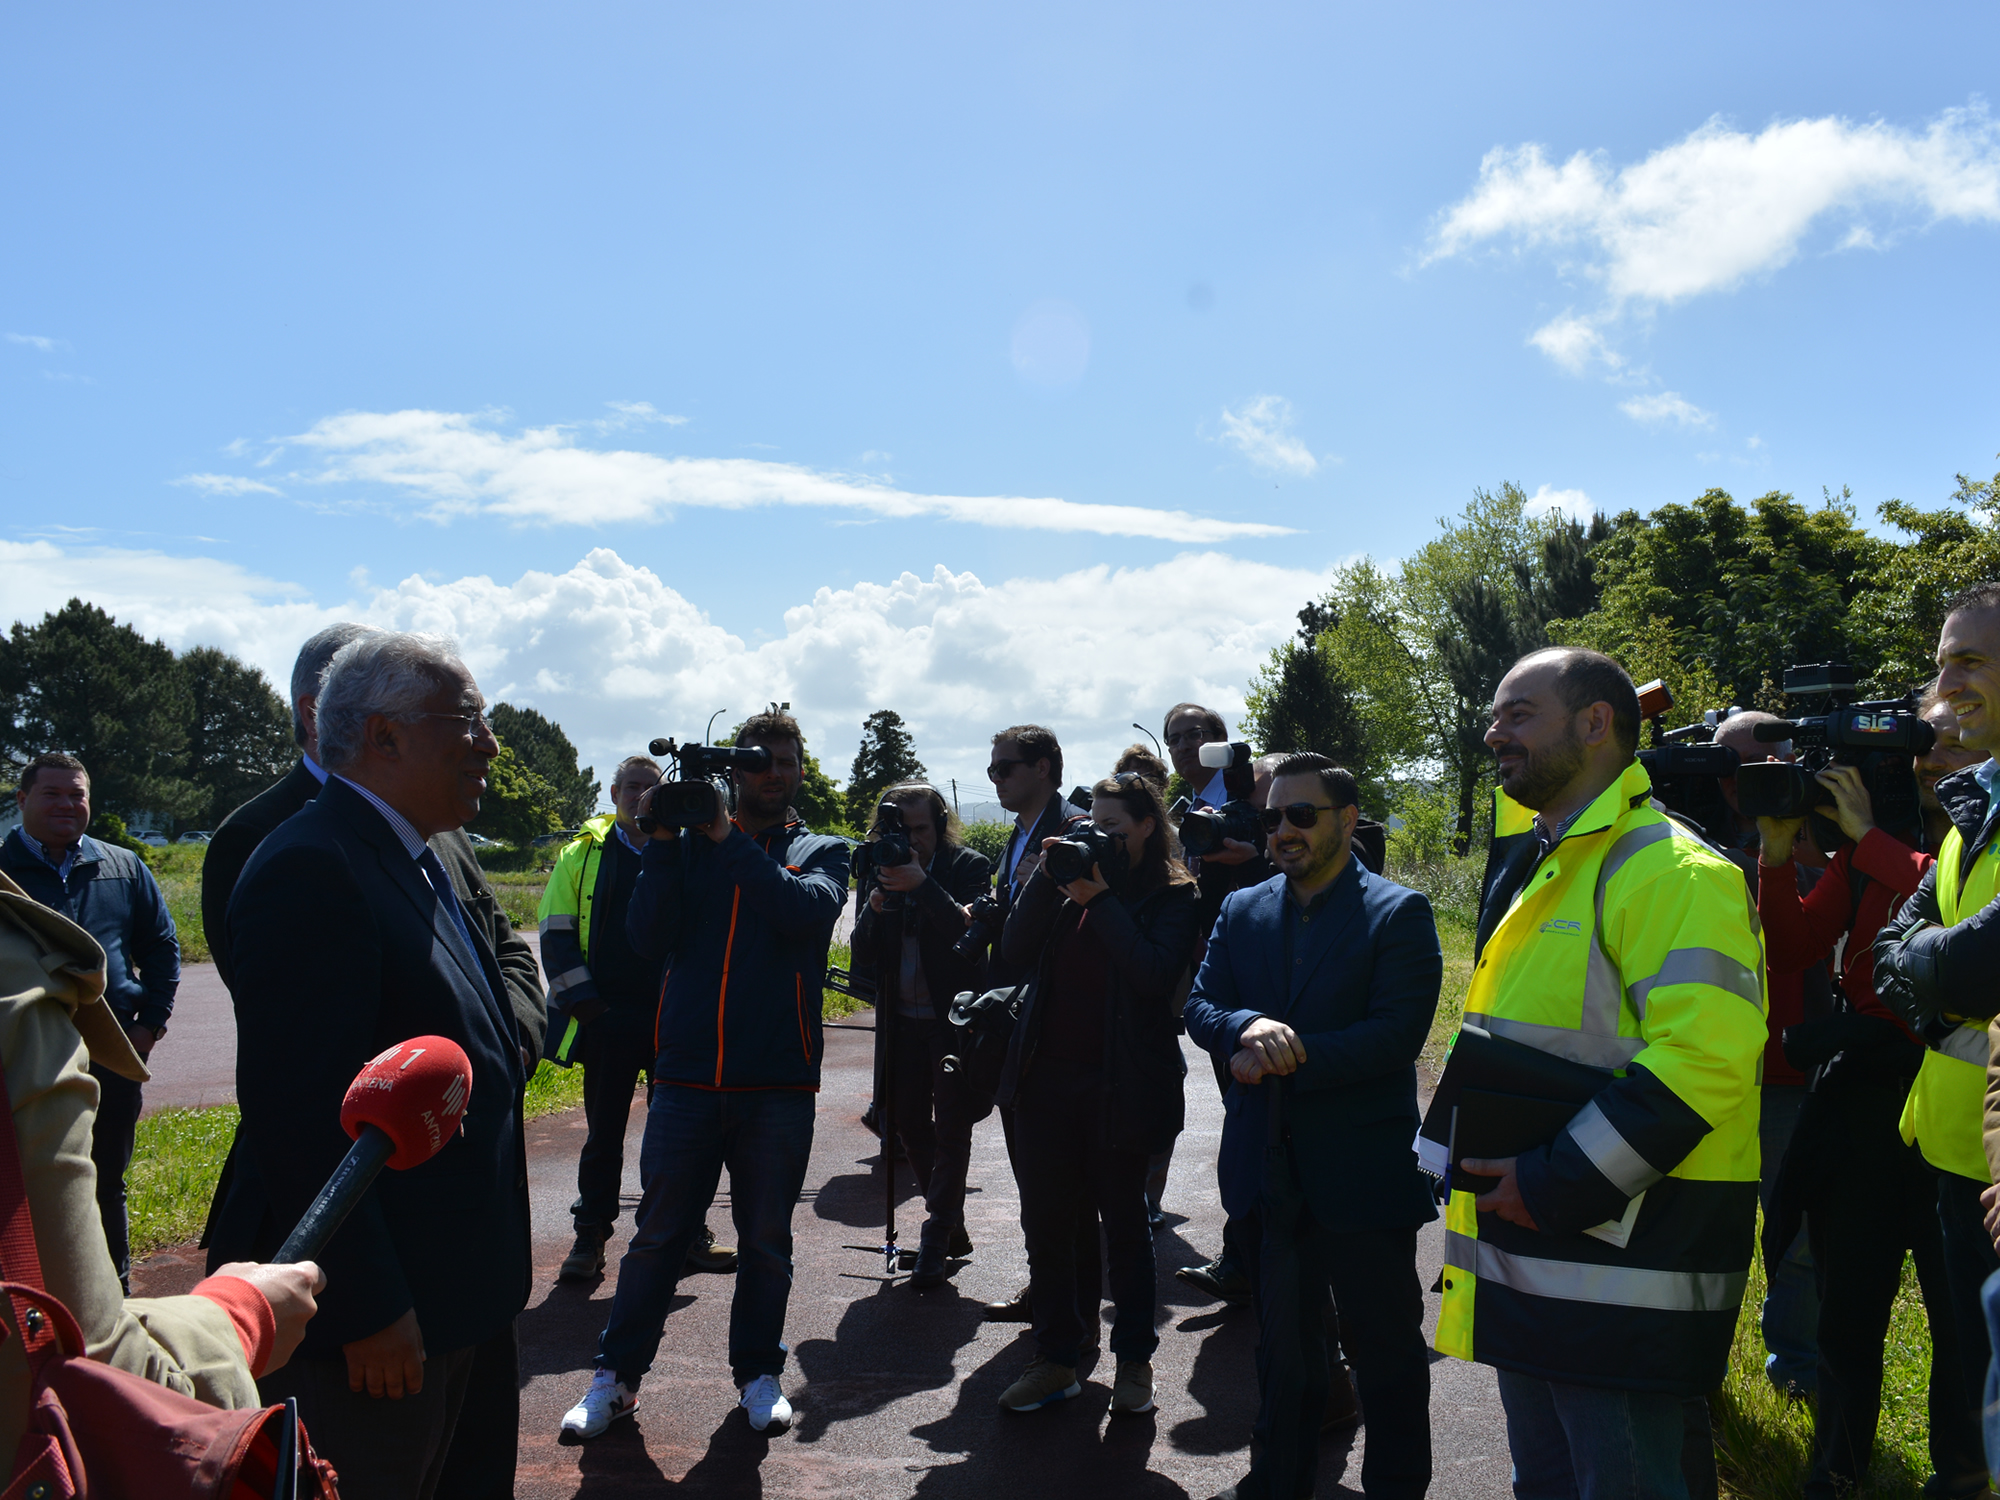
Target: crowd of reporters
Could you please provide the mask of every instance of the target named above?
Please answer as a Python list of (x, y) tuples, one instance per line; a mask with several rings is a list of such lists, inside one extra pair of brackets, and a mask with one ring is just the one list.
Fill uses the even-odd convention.
[[(825, 1044), (818, 996), (837, 922), (854, 886), (853, 979), (875, 998), (884, 1165), (906, 1160), (925, 1206), (908, 1278), (917, 1295), (944, 1285), (976, 1250), (964, 1217), (974, 1127), (997, 1109), (1018, 1194), (1030, 1280), (985, 1316), (1031, 1324), (1034, 1355), (999, 1403), (1019, 1415), (1075, 1397), (1100, 1337), (1113, 1357), (1113, 1417), (1153, 1410), (1160, 1202), (1185, 1117), (1185, 1033), (1208, 1056), (1225, 1104), (1222, 1243), (1181, 1279), (1260, 1313), (1259, 1410), (1243, 1497), (1312, 1493), (1319, 1431), (1366, 1413), (1365, 1493), (1420, 1496), (1433, 1478), (1416, 1231), (1448, 1209), (1438, 1349), (1498, 1367), (1518, 1496), (1714, 1493), (1704, 1396), (1720, 1382), (1761, 1202), (1769, 1379), (1816, 1411), (1809, 1495), (1836, 1495), (1865, 1481), (1881, 1411), (1884, 1342), (1907, 1253), (1931, 1328), (1929, 1494), (1984, 1494), (2000, 1226), (1986, 1024), (1999, 1011), (2000, 584), (1952, 601), (1905, 768), (1915, 817), (1877, 817), (1883, 777), (1840, 763), (1798, 774), (1819, 811), (1774, 817), (1744, 770), (1794, 759), (1775, 717), (1737, 712), (1712, 727), (1733, 756), (1697, 820), (1639, 745), (1640, 695), (1610, 659), (1569, 648), (1524, 657), (1498, 685), (1488, 739), (1502, 773), (1466, 1028), (1600, 1071), (1602, 1088), (1555, 1137), (1502, 1158), (1420, 1163), (1417, 1068), (1444, 976), (1428, 902), (1383, 875), (1383, 842), (1347, 772), (1312, 753), (1253, 757), (1202, 704), (1167, 711), (1162, 756), (1138, 745), (1069, 796), (1057, 737), (1033, 723), (996, 731), (987, 773), (1014, 825), (994, 864), (965, 845), (951, 803), (923, 781), (888, 787), (859, 847), (799, 819), (805, 738), (786, 711), (754, 715), (721, 758), (728, 786), (633, 755), (616, 768), (613, 804), (561, 850), (541, 905), (541, 981), (456, 830), (475, 812), (495, 743), (476, 684), (447, 642), (345, 626), (308, 641), (292, 684), (301, 766), (223, 824), (205, 872), (204, 915), (238, 1014), (243, 1125), (211, 1217), (212, 1276), (182, 1321), (132, 1302), (119, 1327), (149, 1375), (229, 1405), (290, 1395), (353, 1494), (511, 1494), (527, 1234), (521, 1089), (539, 1059), (585, 1066), (587, 1124), (565, 1277), (592, 1279), (608, 1265), (633, 1088), (648, 1080), (638, 1206), (590, 1381), (562, 1428), (585, 1441), (636, 1409), (684, 1274), (735, 1271), (727, 1364), (751, 1427), (784, 1426), (793, 1212), (806, 1182)], [(339, 1156), (339, 1087), (413, 1027), (458, 1039), (474, 1058), (476, 1106), (445, 1170), (384, 1184), (321, 1268), (261, 1266)], [(54, 1000), (80, 1040), (47, 1052), (47, 1069), (135, 1079), (171, 1005), (171, 960), (124, 955), (130, 898), (90, 933), (19, 920), (44, 975), (98, 972), (95, 988), (22, 985), (15, 1010)], [(84, 808), (11, 835), (8, 858), (80, 914), (71, 872), (103, 857)], [(94, 1189), (101, 1225), (51, 1206), (44, 1250), (121, 1274), (122, 1197)], [(24, 813), (41, 775), (87, 801), (88, 770), (52, 754), (22, 779)], [(726, 1168), (736, 1247), (718, 1246), (707, 1219)], [(104, 1015), (106, 950), (132, 998)], [(27, 1083), (20, 1040), (6, 1057), (13, 1098)]]

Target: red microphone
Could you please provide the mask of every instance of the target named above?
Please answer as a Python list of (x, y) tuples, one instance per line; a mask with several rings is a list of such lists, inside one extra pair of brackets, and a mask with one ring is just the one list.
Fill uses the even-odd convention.
[(341, 1108), (341, 1124), (355, 1143), (271, 1263), (284, 1264), (316, 1259), (384, 1165), (402, 1171), (422, 1164), (437, 1154), (461, 1126), (471, 1095), (472, 1067), (460, 1045), (442, 1036), (422, 1036), (397, 1044), (370, 1061), (348, 1089)]

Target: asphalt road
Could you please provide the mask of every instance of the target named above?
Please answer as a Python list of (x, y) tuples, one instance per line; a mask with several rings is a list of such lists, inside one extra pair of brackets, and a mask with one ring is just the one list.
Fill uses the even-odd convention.
[[(1254, 1313), (1211, 1305), (1171, 1276), (1173, 1267), (1203, 1261), (1220, 1240), (1221, 1216), (1213, 1170), (1222, 1114), (1199, 1055), (1190, 1079), (1188, 1119), (1166, 1195), (1170, 1226), (1158, 1237), (1161, 1346), (1155, 1358), (1157, 1413), (1109, 1420), (1110, 1361), (1086, 1368), (1084, 1397), (1025, 1417), (998, 1411), (996, 1398), (1032, 1355), (1024, 1328), (980, 1322), (979, 1304), (1011, 1294), (1026, 1279), (1016, 1197), (996, 1117), (978, 1127), (967, 1222), (977, 1250), (951, 1286), (926, 1293), (882, 1280), (880, 1256), (858, 1248), (880, 1240), (879, 1147), (857, 1121), (870, 1090), (870, 1033), (831, 1029), (811, 1171), (795, 1222), (797, 1278), (786, 1329), (795, 1359), (783, 1382), (798, 1414), (789, 1433), (753, 1434), (736, 1406), (725, 1353), (731, 1278), (698, 1274), (685, 1280), (637, 1418), (580, 1447), (558, 1442), (559, 1416), (583, 1390), (614, 1283), (558, 1286), (554, 1274), (570, 1243), (568, 1212), (583, 1127), (580, 1111), (547, 1118), (528, 1129), (537, 1284), (521, 1321), (524, 1378), (518, 1495), (527, 1500), (657, 1494), (666, 1483), (689, 1495), (887, 1500), (891, 1497), (1208, 1496), (1242, 1476), (1255, 1403)], [(1504, 1430), (1491, 1371), (1434, 1356), (1432, 1401), (1437, 1475), (1431, 1493), (1454, 1500), (1509, 1494)], [(1318, 1494), (1358, 1494), (1367, 1429), (1325, 1440)], [(141, 1294), (184, 1290), (199, 1272), (194, 1251), (163, 1254), (135, 1272)], [(1435, 1224), (1420, 1237), (1419, 1274), (1427, 1287), (1441, 1264), (1442, 1230)], [(635, 1099), (626, 1167), (627, 1204), (634, 1203), (643, 1093)], [(730, 1243), (726, 1182), (709, 1222)], [(899, 1220), (912, 1241), (921, 1209), (909, 1202)]]

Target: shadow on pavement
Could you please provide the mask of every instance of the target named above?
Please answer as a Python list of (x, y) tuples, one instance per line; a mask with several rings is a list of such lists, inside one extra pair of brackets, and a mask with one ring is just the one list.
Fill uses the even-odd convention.
[(623, 1422), (579, 1450), (579, 1484), (574, 1493), (575, 1500), (609, 1500), (613, 1496), (669, 1494), (725, 1500), (757, 1500), (763, 1493), (761, 1467), (770, 1453), (770, 1437), (752, 1431), (741, 1409), (733, 1411), (711, 1435), (706, 1453), (676, 1481), (669, 1479), (647, 1451), (646, 1434), (636, 1420)]
[[(596, 1359), (598, 1340), (609, 1313), (612, 1277), (602, 1276), (583, 1283), (556, 1282), (539, 1304), (531, 1305), (517, 1320), (521, 1349), (520, 1382), (524, 1388), (533, 1376), (548, 1374), (574, 1376), (579, 1394), (587, 1384)], [(677, 1292), (670, 1306), (668, 1327), (671, 1332), (673, 1314), (691, 1305), (695, 1299), (685, 1292)]]

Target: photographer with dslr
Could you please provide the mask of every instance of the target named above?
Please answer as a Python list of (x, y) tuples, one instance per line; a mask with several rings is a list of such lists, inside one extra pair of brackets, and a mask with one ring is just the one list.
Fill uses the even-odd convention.
[[(803, 736), (795, 719), (775, 710), (750, 717), (731, 751), (656, 742), (679, 759), (683, 780), (660, 784), (649, 799), (650, 838), (627, 910), (627, 938), (641, 956), (672, 956), (658, 1011), (653, 1091), (641, 1150), (642, 1198), (634, 1237), (625, 1253), (589, 1392), (563, 1417), (564, 1432), (590, 1439), (636, 1408), (638, 1383), (653, 1363), (675, 1291), (726, 1164), (739, 1251), (728, 1354), (751, 1428), (761, 1432), (792, 1417), (777, 1380), (787, 1359), (782, 1327), (793, 1278), (791, 1216), (807, 1173), (822, 1055), (820, 996), (833, 929), (847, 894), (849, 855), (844, 839), (811, 833), (790, 806), (803, 780)], [(704, 779), (717, 764), (729, 764), (738, 796), (734, 819)]]
[(1075, 1225), (1093, 1207), (1103, 1224), (1116, 1317), (1108, 1343), (1118, 1362), (1111, 1406), (1114, 1415), (1153, 1410), (1151, 1357), (1156, 1347), (1154, 1253), (1143, 1193), (1149, 1156), (1169, 1146), (1183, 1125), (1183, 1073), (1175, 1003), (1187, 965), (1196, 903), (1195, 882), (1170, 852), (1169, 826), (1157, 792), (1147, 779), (1129, 771), (1095, 784), (1090, 826), (1042, 843), (1042, 861), (1009, 915), (1001, 943), (1007, 962), (1036, 979), (1014, 1030), (1000, 1084), (1000, 1101), (1014, 1112), (1014, 1157), (1028, 1254), (1036, 1356), (1000, 1399), (1003, 1410), (1026, 1412), (1081, 1394), (1075, 1369), (1094, 1332), (1082, 1319), (1097, 1306), (1098, 1255), (1079, 1253)]
[[(1917, 827), (1879, 828), (1862, 771), (1851, 765), (1831, 765), (1815, 776), (1833, 799), (1833, 818), (1846, 840), (1803, 898), (1791, 849), (1806, 819), (1759, 817), (1762, 857), (1757, 901), (1773, 978), (1824, 963), (1845, 937), (1840, 978), (1843, 1005), (1829, 1018), (1792, 1025), (1783, 1035), (1784, 1050), (1794, 1066), (1813, 1073), (1767, 1215), (1766, 1246), (1789, 1240), (1803, 1214), (1819, 1283), (1817, 1407), (1809, 1497), (1830, 1496), (1859, 1485), (1868, 1468), (1880, 1414), (1884, 1346), (1906, 1252), (1913, 1258), (1931, 1331), (1930, 1457), (1944, 1494), (1980, 1494), (1985, 1484), (1978, 1434), (1965, 1405), (1938, 1224), (1936, 1174), (1899, 1134), (1898, 1123), (1924, 1048), (1875, 993), (1872, 940), (1898, 903), (1915, 892), (1932, 859), (1912, 842), (1934, 847), (1942, 832), (1926, 838)], [(1960, 747), (1955, 717), (1946, 705), (1929, 698), (1921, 715), (1936, 733), (1936, 744), (1913, 762), (1926, 822), (1942, 819), (1933, 788), (1938, 775), (1977, 763), (1978, 755)]]
[[(916, 1287), (939, 1286), (946, 1278), (946, 1259), (972, 1254), (963, 1216), (973, 1126), (993, 1108), (992, 1096), (972, 1093), (963, 1073), (945, 1073), (941, 1064), (951, 1045), (946, 1015), (955, 994), (982, 989), (983, 953), (958, 951), (976, 903), (987, 896), (991, 868), (983, 856), (961, 845), (955, 819), (943, 794), (926, 782), (906, 782), (886, 788), (856, 866), (867, 865), (856, 896), (861, 901), (851, 941), (856, 970), (895, 968), (896, 1013), (886, 1026), (893, 1050), (886, 1069), (893, 1086), (892, 1122), (928, 1210), (911, 1281)], [(892, 861), (880, 852), (900, 840), (884, 840), (885, 814), (898, 813), (905, 842)], [(885, 973), (876, 995), (891, 993)]]
[[(1903, 1132), (1938, 1171), (1938, 1210), (1968, 1410), (1977, 1413), (1992, 1400), (1986, 1377), (1991, 1354), (1980, 1287), (2000, 1266), (1988, 1217), (1993, 1206), (1991, 1161), (2000, 1133), (1989, 1116), (1987, 1022), (2000, 1011), (2000, 859), (1993, 794), (2000, 767), (1990, 760), (1939, 779), (1934, 792), (1952, 826), (1918, 889), (1875, 940), (1876, 986), (1881, 997), (1928, 1046), (1902, 1118)], [(2000, 583), (1988, 582), (1969, 588), (1952, 600), (1939, 637), (1937, 696), (1953, 711), (1966, 750), (1991, 757), (2000, 747)], [(1989, 1429), (1988, 1461), (2000, 1458)]]

